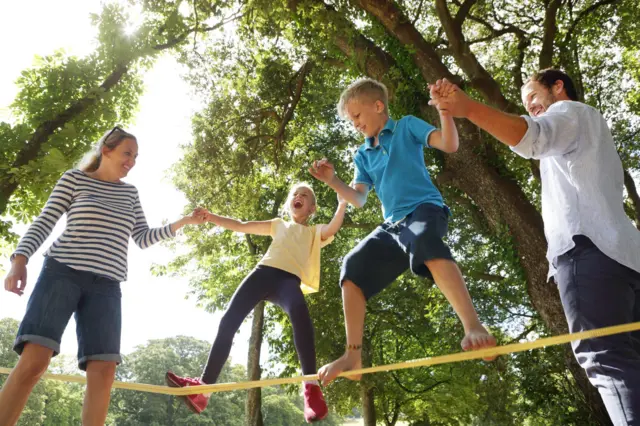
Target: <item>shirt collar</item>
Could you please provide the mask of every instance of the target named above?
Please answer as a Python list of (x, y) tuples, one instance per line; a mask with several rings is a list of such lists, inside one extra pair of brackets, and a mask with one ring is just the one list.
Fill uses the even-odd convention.
[[(388, 119), (384, 127), (381, 131), (380, 134), (381, 134), (386, 131), (388, 131), (394, 134), (397, 124), (398, 123), (391, 118), (388, 118)], [(369, 138), (365, 138), (365, 149), (370, 150), (376, 148), (372, 146), (372, 145), (375, 139), (375, 137), (367, 137)]]

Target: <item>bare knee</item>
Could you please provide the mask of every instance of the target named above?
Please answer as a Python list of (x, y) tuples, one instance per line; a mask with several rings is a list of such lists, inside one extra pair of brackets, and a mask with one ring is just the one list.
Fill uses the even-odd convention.
[(358, 287), (351, 281), (352, 280), (345, 279), (342, 284), (342, 288), (345, 289), (353, 289)]
[(349, 296), (353, 297), (355, 296), (363, 301), (365, 300), (364, 294), (361, 288), (350, 280), (346, 279), (342, 283), (342, 287), (343, 299), (345, 296), (349, 297)]
[(46, 372), (53, 354), (53, 350), (36, 344), (27, 343), (24, 348), (15, 370), (15, 374), (23, 381), (39, 380), (42, 375)]
[(458, 265), (452, 260), (440, 258), (426, 260), (424, 263), (431, 273), (437, 284), (439, 281), (448, 282), (454, 280), (458, 282), (464, 282), (464, 279)]
[(433, 258), (435, 259), (430, 259), (425, 261), (424, 263), (431, 271), (433, 267), (434, 268), (452, 267), (456, 263), (448, 259), (438, 258)]
[(342, 282), (342, 287), (343, 291), (347, 291), (351, 293), (358, 293), (362, 294), (362, 291), (360, 287), (356, 285), (353, 281), (346, 279)]
[(114, 380), (117, 363), (112, 361), (91, 360), (87, 362), (87, 367), (86, 371), (87, 375), (87, 379), (90, 381), (98, 381), (102, 383), (108, 383), (110, 387)]

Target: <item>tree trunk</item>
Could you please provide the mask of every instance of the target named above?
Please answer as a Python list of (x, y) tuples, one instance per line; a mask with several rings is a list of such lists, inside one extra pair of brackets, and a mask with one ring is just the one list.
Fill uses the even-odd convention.
[(635, 220), (636, 226), (640, 231), (640, 195), (637, 189), (633, 178), (630, 172), (626, 169), (624, 169), (624, 182), (626, 190), (634, 208), (635, 214), (634, 220)]
[(543, 24), (543, 41), (539, 59), (539, 69), (543, 69), (551, 67), (553, 64), (555, 38), (557, 33), (557, 27), (556, 23), (558, 10), (562, 4), (561, 0), (551, 0), (545, 10), (545, 16)]
[[(249, 345), (247, 371), (249, 380), (259, 380), (261, 376), (260, 360), (260, 356), (264, 318), (264, 311), (265, 303), (263, 300), (254, 308), (253, 315), (251, 335)], [(263, 420), (261, 410), (261, 388), (255, 388), (248, 391), (245, 407), (245, 426), (263, 426)]]
[[(374, 399), (374, 390), (370, 375), (365, 375), (361, 378), (360, 385), (360, 389), (362, 412), (364, 422), (364, 426), (376, 426), (377, 423)], [(372, 350), (370, 337), (366, 336), (363, 336), (362, 349), (362, 365), (364, 369), (372, 366)]]
[(362, 407), (363, 423), (364, 426), (376, 426), (376, 415), (374, 401), (374, 389), (367, 383), (369, 382), (365, 380), (360, 383), (360, 391), (362, 403)]
[(169, 426), (173, 426), (174, 424), (174, 401), (175, 397), (173, 396), (167, 396), (167, 425)]

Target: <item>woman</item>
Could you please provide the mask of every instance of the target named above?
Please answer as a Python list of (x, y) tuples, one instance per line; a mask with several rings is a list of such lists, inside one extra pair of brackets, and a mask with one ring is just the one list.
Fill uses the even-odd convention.
[(162, 228), (149, 229), (135, 186), (121, 181), (135, 165), (138, 152), (137, 139), (117, 126), (104, 135), (78, 168), (65, 172), (54, 188), (42, 212), (29, 228), (11, 257), (11, 268), (5, 280), (5, 290), (22, 295), (26, 285), (26, 263), (46, 239), (62, 215), (67, 213), (67, 223), (63, 233), (46, 252), (43, 267), (28, 303), (26, 312), (19, 329), (14, 348), (21, 357), (0, 392), (0, 426), (15, 425), (33, 388), (47, 368), (52, 357), (59, 353), (61, 338), (71, 315), (76, 314), (79, 368), (86, 371), (87, 387), (82, 413), (83, 425), (103, 425), (106, 419), (116, 366), (120, 362), (121, 306), (120, 283), (126, 280), (128, 243), (130, 237), (143, 249), (172, 236), (184, 225), (204, 223), (205, 210), (197, 209), (190, 215)]

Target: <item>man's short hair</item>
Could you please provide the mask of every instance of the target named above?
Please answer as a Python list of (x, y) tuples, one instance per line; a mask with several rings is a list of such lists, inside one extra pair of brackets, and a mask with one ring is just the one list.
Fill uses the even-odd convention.
[(563, 82), (566, 93), (569, 98), (574, 101), (578, 101), (578, 94), (572, 79), (564, 72), (560, 70), (552, 68), (548, 68), (536, 72), (527, 80), (525, 84), (534, 80), (549, 89), (559, 80)]

